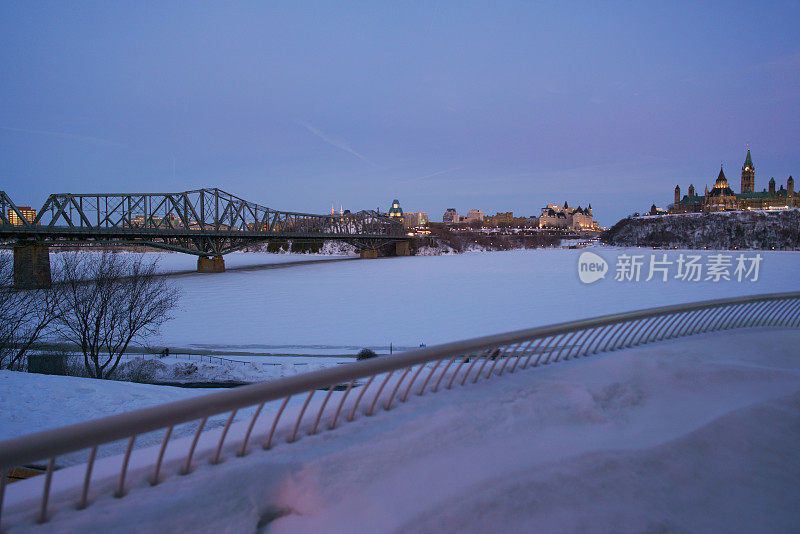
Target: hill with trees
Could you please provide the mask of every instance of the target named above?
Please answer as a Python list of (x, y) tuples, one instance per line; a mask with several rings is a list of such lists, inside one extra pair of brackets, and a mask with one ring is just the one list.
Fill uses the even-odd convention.
[(754, 211), (678, 214), (655, 216), (629, 217), (618, 222), (601, 237), (606, 244), (618, 246), (643, 246), (696, 249), (800, 249), (800, 210), (793, 209), (776, 211)]

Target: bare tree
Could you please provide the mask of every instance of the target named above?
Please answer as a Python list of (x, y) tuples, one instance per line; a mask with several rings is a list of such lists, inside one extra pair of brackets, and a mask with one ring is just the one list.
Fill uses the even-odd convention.
[(22, 370), (25, 359), (25, 355), (35, 343), (49, 332), (60, 310), (59, 300), (61, 296), (59, 288), (27, 290), (18, 290), (13, 288), (13, 263), (11, 254), (0, 254), (0, 369)]
[(171, 318), (170, 314), (177, 304), (179, 297), (179, 291), (156, 273), (157, 262), (126, 254), (103, 253), (99, 254), (62, 254), (60, 265), (64, 295), (58, 321), (58, 331), (61, 336), (79, 346), (82, 351), (88, 375), (98, 378), (108, 378), (113, 374), (121, 358), (131, 342), (142, 340), (157, 332), (162, 324)]

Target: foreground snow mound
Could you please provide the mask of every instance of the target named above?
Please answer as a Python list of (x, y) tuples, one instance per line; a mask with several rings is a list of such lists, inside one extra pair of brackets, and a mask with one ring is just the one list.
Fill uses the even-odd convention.
[(683, 437), (652, 448), (630, 452), (617, 450), (592, 452), (543, 466), (533, 466), (486, 480), (463, 490), (455, 497), (401, 526), (398, 531), (432, 533), (446, 531), (469, 532), (488, 532), (502, 525), (505, 532), (755, 532), (791, 532), (800, 525), (797, 482), (800, 472), (796, 443), (800, 436), (800, 392), (783, 398), (753, 405), (722, 417)]
[[(174, 442), (176, 458), (165, 460), (164, 481), (155, 488), (133, 479), (149, 475), (152, 469), (130, 472), (132, 490), (121, 500), (95, 489), (96, 498), (87, 512), (60, 502), (52, 522), (38, 527), (30, 523), (9, 530), (43, 532), (113, 531), (120, 532), (182, 531), (187, 532), (513, 532), (791, 532), (800, 524), (800, 458), (795, 449), (800, 436), (800, 363), (796, 353), (800, 332), (763, 329), (712, 334), (550, 365), (419, 397), (370, 417), (360, 416), (352, 423), (264, 451), (255, 445), (243, 459), (229, 451), (221, 466), (208, 466), (207, 456), (197, 455), (196, 471), (186, 478), (175, 474), (186, 439)], [(78, 466), (71, 472), (79, 485), (84, 471)], [(299, 398), (286, 415), (289, 421), (303, 399)], [(10, 514), (7, 524), (30, 512)], [(113, 475), (104, 487), (113, 487)]]
[[(123, 413), (204, 394), (203, 390), (66, 376), (57, 376), (0, 370), (0, 441), (36, 432)], [(86, 450), (58, 458), (58, 465), (62, 466), (85, 462), (87, 458)], [(124, 444), (117, 443), (100, 449), (99, 456), (108, 456), (124, 452)], [(143, 447), (157, 443), (160, 436), (148, 435), (137, 440), (137, 447)], [(183, 436), (190, 430), (183, 430)]]

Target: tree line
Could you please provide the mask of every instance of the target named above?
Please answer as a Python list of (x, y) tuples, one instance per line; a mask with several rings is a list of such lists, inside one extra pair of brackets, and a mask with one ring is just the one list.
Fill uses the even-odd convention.
[(168, 321), (180, 298), (180, 291), (157, 273), (157, 261), (131, 254), (70, 252), (54, 255), (53, 276), (54, 282), (49, 289), (18, 290), (13, 287), (13, 260), (10, 254), (0, 254), (0, 369), (24, 370), (27, 355), (38, 342), (49, 340), (67, 341), (79, 347), (88, 375), (97, 378), (110, 378), (130, 344), (142, 341), (154, 334)]

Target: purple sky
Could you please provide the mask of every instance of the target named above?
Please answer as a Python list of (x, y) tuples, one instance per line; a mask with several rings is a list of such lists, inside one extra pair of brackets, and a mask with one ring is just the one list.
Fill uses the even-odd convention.
[(600, 224), (607, 225), (630, 213), (671, 202), (674, 185), (712, 185), (722, 162), (736, 192), (748, 141), (751, 145), (759, 191), (773, 175), (781, 185), (791, 173), (800, 179), (800, 2), (416, 2), (244, 3), (52, 2), (2, 2), (0, 10), (0, 186), (19, 204), (41, 205), (49, 193), (171, 191), (215, 186), (276, 209), (327, 212), (332, 202), (350, 209), (387, 208), (396, 197), (405, 210), (422, 210), (438, 221), (446, 207), (535, 214), (547, 203), (592, 204)]

